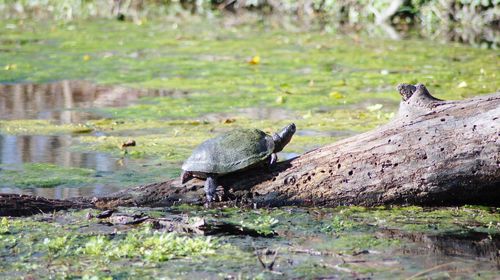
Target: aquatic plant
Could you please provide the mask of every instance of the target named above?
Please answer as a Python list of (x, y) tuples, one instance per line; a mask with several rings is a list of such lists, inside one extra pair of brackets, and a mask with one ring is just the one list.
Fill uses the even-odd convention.
[(279, 222), (280, 221), (271, 215), (260, 215), (255, 218), (256, 219), (248, 220), (244, 220), (239, 223), (244, 227), (245, 227), (256, 230), (257, 233), (264, 235), (272, 235), (276, 232), (274, 232), (274, 228), (278, 225)]

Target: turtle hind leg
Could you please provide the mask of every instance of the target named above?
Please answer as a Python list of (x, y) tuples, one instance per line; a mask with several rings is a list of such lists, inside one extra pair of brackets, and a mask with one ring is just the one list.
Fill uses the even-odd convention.
[(208, 176), (205, 182), (204, 186), (204, 190), (206, 194), (207, 205), (208, 204), (210, 204), (213, 200), (216, 192), (217, 184), (215, 177), (211, 176)]

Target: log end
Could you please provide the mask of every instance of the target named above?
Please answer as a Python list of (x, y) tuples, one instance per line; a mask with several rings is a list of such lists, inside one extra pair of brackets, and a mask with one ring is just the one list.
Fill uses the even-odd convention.
[(442, 103), (443, 101), (432, 96), (425, 86), (422, 84), (413, 85), (404, 83), (397, 85), (397, 90), (402, 97), (397, 117), (405, 119), (413, 119), (419, 116), (428, 114), (433, 112), (436, 106)]

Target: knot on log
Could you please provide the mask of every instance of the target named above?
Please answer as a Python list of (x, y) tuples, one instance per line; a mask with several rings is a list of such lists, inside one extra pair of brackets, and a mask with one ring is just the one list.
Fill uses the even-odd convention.
[(410, 99), (408, 98), (411, 98), (413, 94), (417, 89), (417, 87), (413, 85), (404, 83), (397, 85), (397, 89), (400, 94), (402, 97), (403, 101), (406, 101)]
[(432, 96), (425, 86), (421, 84), (414, 85), (402, 83), (397, 86), (397, 90), (402, 97), (398, 114), (398, 117), (403, 118), (410, 118), (412, 119), (418, 116), (427, 114), (432, 112), (437, 105), (441, 104), (443, 100), (438, 99)]
[(296, 179), (295, 175), (291, 175), (287, 177), (284, 180), (284, 184), (287, 185), (291, 185), (295, 184), (296, 180)]

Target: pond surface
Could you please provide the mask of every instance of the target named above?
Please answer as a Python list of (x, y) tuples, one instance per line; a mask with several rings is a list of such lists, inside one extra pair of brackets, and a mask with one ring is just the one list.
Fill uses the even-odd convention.
[[(500, 218), (495, 209), (469, 207), (430, 209), (415, 207), (365, 209), (361, 207), (341, 207), (334, 209), (301, 209), (293, 208), (249, 210), (230, 208), (214, 210), (204, 210), (200, 208), (176, 207), (169, 209), (128, 208), (119, 210), (109, 218), (91, 218), (98, 213), (89, 210), (11, 220), (3, 224), (0, 240), (6, 246), (0, 247), (0, 257), (6, 264), (0, 271), (0, 276), (14, 277), (44, 273), (60, 277), (111, 277), (119, 279), (142, 277), (225, 279), (402, 279), (495, 279), (498, 274), (498, 252), (500, 245), (498, 233)], [(164, 233), (169, 229), (150, 230), (151, 225), (122, 225), (115, 216), (164, 218), (170, 221), (191, 220), (193, 225), (202, 218), (206, 224), (221, 222), (245, 229), (240, 232), (221, 232), (212, 238), (192, 233), (179, 240), (176, 233)], [(16, 238), (21, 233), (23, 238)]]
[[(28, 83), (0, 85), (0, 118), (7, 120), (48, 120), (53, 125), (72, 124), (81, 124), (91, 120), (103, 118), (103, 114), (96, 113), (101, 107), (122, 107), (133, 104), (141, 98), (146, 96), (155, 97), (174, 96), (175, 92), (159, 90), (141, 90), (118, 86), (104, 86), (85, 81), (63, 81), (43, 84), (34, 84)], [(71, 134), (43, 135), (21, 133), (16, 135), (0, 134), (0, 165), (6, 170), (16, 170), (22, 173), (24, 171), (23, 164), (28, 163), (46, 163), (68, 168), (75, 167), (95, 170), (97, 174), (109, 174), (119, 169), (127, 169), (122, 160), (120, 165), (119, 158), (111, 156), (107, 153), (78, 151), (71, 148), (78, 143), (78, 135)], [(55, 186), (39, 188), (36, 184), (19, 188), (11, 185), (5, 180), (0, 183), (0, 191), (7, 192), (32, 194), (55, 198), (64, 198), (89, 195), (104, 195), (120, 189), (118, 186), (107, 183), (97, 184), (93, 186), (81, 186), (77, 188), (69, 186)]]
[[(458, 99), (499, 91), (498, 52), (454, 44), (443, 44), (415, 39), (398, 41), (324, 32), (292, 32), (266, 25), (226, 27), (215, 21), (179, 24), (165, 21), (139, 24), (109, 21), (54, 23), (48, 22), (12, 21), (0, 24), (0, 159), (0, 192), (35, 194), (50, 198), (105, 195), (132, 186), (160, 181), (179, 176), (181, 164), (199, 143), (222, 132), (238, 128), (258, 128), (271, 133), (291, 122), (297, 123), (298, 131), (279, 157), (288, 159), (315, 148), (377, 127), (388, 122), (398, 109), (399, 97), (394, 88), (399, 82), (423, 83), (440, 99)], [(31, 218), (3, 219), (0, 224), (0, 277), (29, 277), (33, 275), (56, 275), (61, 278), (110, 277), (116, 279), (137, 277), (278, 279), (305, 278), (329, 279), (374, 278), (479, 278), (494, 279), (498, 273), (500, 219), (498, 208), (470, 207), (429, 209), (416, 207), (367, 209), (354, 207), (330, 209), (203, 209), (182, 206), (174, 209), (119, 209), (124, 212), (162, 217), (202, 217), (225, 220), (264, 232), (274, 232), (274, 237), (229, 236), (219, 235), (208, 241), (197, 236), (180, 234), (180, 239), (158, 235), (140, 226), (118, 226), (87, 218), (89, 211), (61, 212), (54, 215), (42, 214)], [(193, 251), (158, 251), (134, 241), (146, 239), (157, 248), (167, 248), (164, 239)], [(261, 252), (265, 262), (270, 264), (277, 249), (277, 257), (274, 271), (264, 269), (257, 259), (255, 251)], [(137, 146), (124, 147), (132, 139)]]

